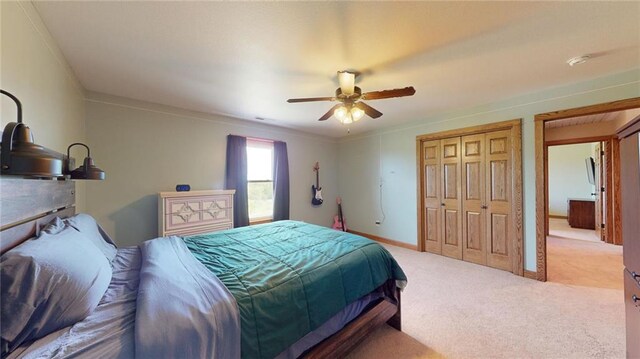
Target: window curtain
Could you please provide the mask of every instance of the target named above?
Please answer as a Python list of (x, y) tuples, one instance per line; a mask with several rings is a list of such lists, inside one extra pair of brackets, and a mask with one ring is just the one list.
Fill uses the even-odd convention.
[(290, 195), (289, 190), (289, 174), (288, 161), (287, 146), (285, 142), (278, 141), (274, 141), (274, 202), (273, 219), (274, 221), (283, 220), (288, 220), (289, 218)]
[(235, 189), (233, 208), (234, 222), (234, 227), (249, 226), (248, 201), (247, 174), (247, 153), (246, 149), (247, 139), (243, 137), (232, 135), (228, 135), (227, 140), (225, 189)]

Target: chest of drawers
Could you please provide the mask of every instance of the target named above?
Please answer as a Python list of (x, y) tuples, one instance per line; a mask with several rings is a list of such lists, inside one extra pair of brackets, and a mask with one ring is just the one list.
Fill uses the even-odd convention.
[(590, 199), (575, 199), (571, 198), (567, 200), (567, 210), (568, 222), (571, 227), (576, 228), (591, 229), (591, 230), (595, 229), (595, 201)]
[(180, 235), (191, 235), (229, 229), (233, 228), (233, 197), (236, 190), (204, 190), (200, 191), (178, 192), (160, 192), (158, 200), (158, 212), (159, 236)]

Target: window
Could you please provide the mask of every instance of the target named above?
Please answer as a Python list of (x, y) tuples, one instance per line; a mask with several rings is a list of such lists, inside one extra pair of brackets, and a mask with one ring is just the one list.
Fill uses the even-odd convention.
[(274, 156), (273, 143), (269, 141), (258, 140), (254, 139), (247, 139), (247, 169), (248, 191), (248, 204), (249, 218), (250, 222), (254, 222), (264, 220), (271, 220), (273, 217), (273, 166)]

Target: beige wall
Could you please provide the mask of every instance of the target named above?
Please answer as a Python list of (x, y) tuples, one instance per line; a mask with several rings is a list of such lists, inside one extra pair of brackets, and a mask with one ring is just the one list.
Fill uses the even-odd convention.
[[(92, 144), (92, 153), (99, 167), (106, 171), (107, 179), (102, 182), (88, 183), (88, 212), (98, 220), (119, 245), (134, 245), (157, 236), (157, 192), (174, 190), (177, 183), (188, 183), (194, 189), (221, 189), (224, 185), (226, 138), (228, 134), (260, 137), (286, 141), (288, 148), (290, 174), (291, 208), (291, 218), (327, 226), (332, 224), (333, 217), (337, 211), (335, 200), (337, 193), (337, 142), (332, 139), (257, 123), (210, 115), (91, 93), (86, 101), (88, 141)], [(316, 182), (312, 167), (316, 161), (320, 161), (320, 183), (325, 203), (319, 207), (311, 207), (311, 185)]]
[[(50, 36), (33, 6), (30, 2), (17, 2), (1, 1), (0, 5), (1, 21), (0, 87), (19, 98), (23, 107), (23, 122), (32, 129), (36, 143), (59, 152), (65, 152), (68, 145), (74, 142), (83, 142), (85, 138), (85, 113), (83, 89), (77, 81), (57, 46)], [(1, 96), (1, 127), (16, 120), (16, 108), (13, 102), (5, 96)], [(77, 206), (80, 211), (85, 210), (85, 185), (78, 181), (77, 190)], [(71, 156), (83, 158), (83, 152), (73, 152)]]

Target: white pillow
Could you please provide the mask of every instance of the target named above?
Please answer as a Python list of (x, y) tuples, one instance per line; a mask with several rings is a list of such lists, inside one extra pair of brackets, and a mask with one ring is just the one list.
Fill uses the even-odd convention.
[(56, 234), (28, 240), (0, 257), (0, 318), (1, 324), (0, 337), (9, 344), (9, 350), (13, 350), (22, 343), (42, 337), (56, 330), (66, 327), (84, 319), (95, 309), (108, 287), (112, 274), (111, 265), (100, 250), (77, 231), (69, 227)]

